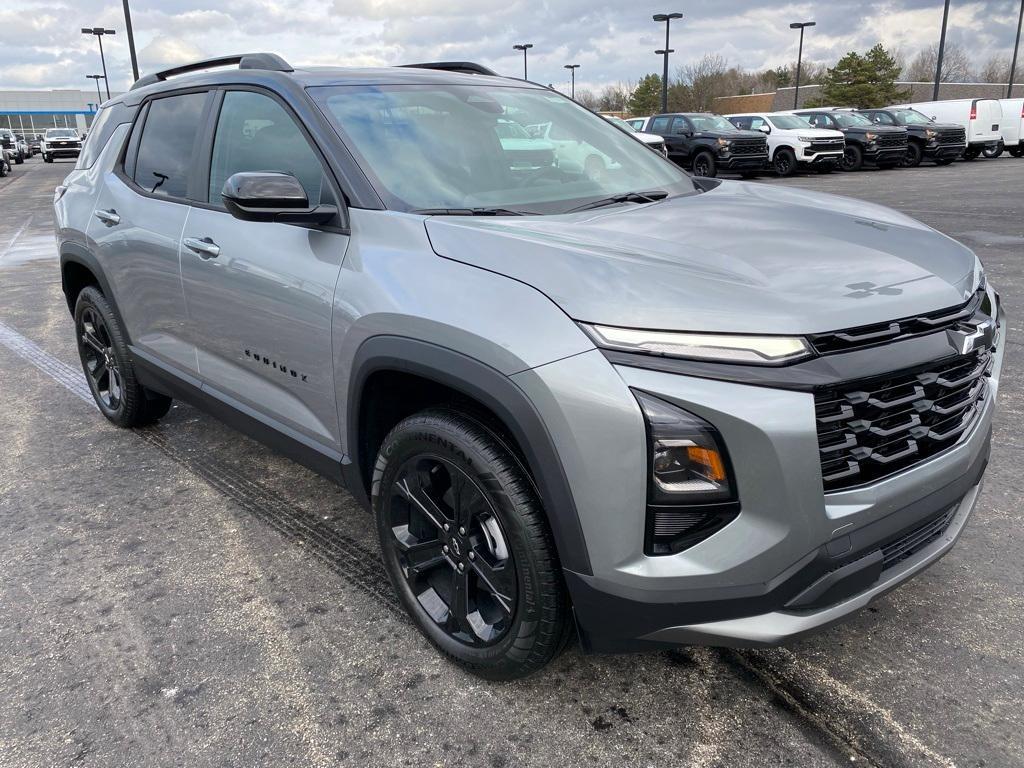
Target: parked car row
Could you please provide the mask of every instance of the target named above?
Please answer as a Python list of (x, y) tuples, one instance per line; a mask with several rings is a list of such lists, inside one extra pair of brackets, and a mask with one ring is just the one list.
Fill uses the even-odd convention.
[(83, 141), (75, 129), (65, 128), (55, 128), (47, 129), (44, 134), (38, 134), (27, 138), (6, 128), (0, 128), (0, 177), (4, 177), (12, 171), (13, 165), (23, 164), (26, 159), (38, 154), (42, 154), (44, 162), (52, 162), (56, 158), (77, 158), (81, 152)]
[(1024, 156), (1021, 134), (1024, 121), (1024, 99), (966, 99), (902, 104), (873, 109), (828, 106), (776, 112), (749, 112), (722, 116), (706, 113), (674, 113), (632, 118), (623, 122), (633, 129), (663, 137), (669, 158), (699, 176), (714, 176), (721, 171), (734, 171), (748, 177), (769, 170), (786, 177), (800, 170), (828, 173), (836, 168), (854, 172), (868, 166), (880, 168), (917, 167), (926, 159), (942, 167), (962, 158), (996, 157), (1008, 150), (1015, 158)]

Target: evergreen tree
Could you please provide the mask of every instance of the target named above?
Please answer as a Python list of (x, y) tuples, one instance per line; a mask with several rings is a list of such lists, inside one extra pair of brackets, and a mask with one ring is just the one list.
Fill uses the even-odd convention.
[(642, 79), (634, 90), (629, 99), (628, 106), (630, 113), (634, 115), (644, 116), (654, 114), (660, 111), (662, 84), (661, 76), (654, 74), (649, 74)]
[(863, 108), (883, 107), (906, 99), (908, 94), (895, 85), (901, 69), (894, 57), (879, 43), (863, 55), (853, 52), (846, 54), (834, 67), (829, 69), (822, 81), (821, 98), (813, 100), (819, 104)]

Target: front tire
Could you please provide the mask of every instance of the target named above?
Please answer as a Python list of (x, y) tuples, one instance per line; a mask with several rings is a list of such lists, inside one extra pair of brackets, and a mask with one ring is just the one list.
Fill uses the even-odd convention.
[(400, 422), (385, 438), (373, 469), (372, 500), (385, 567), (399, 598), (419, 629), (444, 655), (473, 674), (492, 680), (512, 680), (540, 670), (562, 650), (570, 634), (569, 604), (553, 542), (542, 508), (520, 463), (499, 438), (475, 420), (454, 411), (438, 409), (421, 412)]
[(847, 144), (844, 151), (844, 154), (839, 164), (840, 169), (847, 172), (859, 171), (863, 166), (863, 153), (859, 146), (851, 144)]
[(968, 146), (962, 155), (962, 159), (968, 161), (972, 161), (976, 159), (981, 155), (981, 151), (978, 147)]
[(694, 158), (692, 167), (694, 176), (712, 178), (717, 177), (717, 169), (715, 159), (709, 152), (704, 151), (698, 153)]
[(907, 152), (902, 164), (905, 168), (915, 168), (920, 166), (923, 158), (923, 149), (916, 141), (908, 142)]
[(773, 161), (774, 168), (779, 177), (785, 178), (794, 175), (797, 165), (795, 153), (791, 149), (785, 148), (780, 148), (775, 154)]
[(15, 163), (19, 165), (24, 163), (25, 159), (23, 153), (19, 152), (16, 157), (15, 159)]
[(53, 159), (51, 155), (49, 154), (44, 154), (43, 157), (44, 162), (48, 163), (52, 163)]
[(172, 402), (171, 398), (145, 389), (137, 380), (124, 332), (106, 297), (96, 287), (88, 286), (79, 293), (75, 307), (76, 339), (83, 370), (97, 406), (108, 420), (120, 427), (135, 427), (150, 424), (167, 414)]

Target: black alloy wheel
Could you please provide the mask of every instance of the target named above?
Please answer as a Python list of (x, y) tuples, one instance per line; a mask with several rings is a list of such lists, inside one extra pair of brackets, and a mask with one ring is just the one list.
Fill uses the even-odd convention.
[(95, 397), (104, 408), (115, 413), (121, 406), (124, 391), (122, 378), (114, 353), (112, 341), (105, 322), (95, 307), (88, 307), (82, 312), (79, 323), (79, 345), (85, 372)]
[(796, 166), (796, 161), (794, 153), (790, 150), (786, 149), (781, 149), (774, 155), (774, 166), (775, 170), (780, 177), (786, 177), (790, 176), (795, 172)]
[(551, 531), (530, 477), (503, 439), (477, 418), (445, 407), (418, 412), (398, 423), (385, 438), (376, 458), (371, 485), (372, 502), (385, 568), (401, 602), (419, 629), (445, 656), (476, 675), (493, 680), (513, 680), (539, 670), (561, 651), (571, 634), (571, 611)]
[(844, 154), (839, 163), (840, 169), (847, 172), (859, 171), (863, 165), (863, 154), (860, 148), (855, 145), (847, 144), (844, 150)]
[(1019, 158), (1024, 157), (1024, 145), (1016, 145), (1018, 146), (1011, 147), (1007, 150), (1010, 155), (1015, 158)]
[(701, 152), (694, 158), (693, 165), (693, 172), (695, 176), (702, 177), (716, 177), (716, 168), (714, 159), (708, 152)]
[(393, 545), (404, 578), (412, 594), (430, 617), (446, 634), (464, 644), (481, 647), (492, 645), (503, 637), (510, 627), (517, 603), (516, 570), (507, 539), (494, 509), (479, 486), (462, 470), (440, 456), (420, 455), (407, 460), (402, 466), (390, 487), (390, 498), (386, 500)]
[(923, 158), (923, 148), (916, 142), (911, 140), (908, 145), (906, 154), (901, 164), (903, 167), (914, 168), (920, 166)]

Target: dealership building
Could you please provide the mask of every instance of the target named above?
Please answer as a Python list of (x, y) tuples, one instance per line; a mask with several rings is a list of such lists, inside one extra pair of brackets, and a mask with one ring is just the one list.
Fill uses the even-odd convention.
[(9, 128), (18, 133), (26, 135), (41, 133), (48, 128), (59, 127), (75, 128), (81, 133), (87, 131), (98, 108), (98, 101), (95, 89), (89, 90), (0, 90), (0, 128)]

